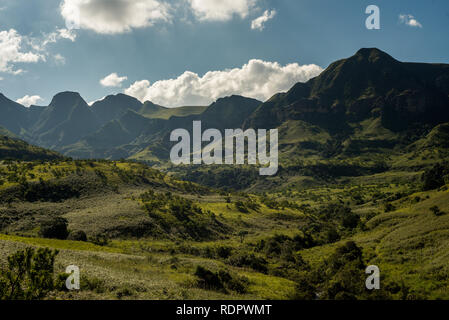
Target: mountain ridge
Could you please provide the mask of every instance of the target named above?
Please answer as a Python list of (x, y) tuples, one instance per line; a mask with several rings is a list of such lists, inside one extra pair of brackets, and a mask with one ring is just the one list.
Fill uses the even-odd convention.
[[(219, 99), (207, 107), (189, 107), (170, 109), (147, 101), (143, 103), (125, 94), (110, 95), (89, 107), (79, 93), (67, 92), (58, 93), (47, 107), (34, 106), (28, 109), (0, 95), (0, 124), (10, 131), (26, 141), (62, 152), (67, 155), (83, 158), (87, 157), (112, 158), (118, 155), (127, 158), (139, 154), (139, 159), (145, 160), (145, 154), (151, 154), (151, 160), (155, 151), (163, 161), (167, 161), (171, 143), (168, 136), (172, 130), (179, 128), (191, 129), (193, 120), (203, 121), (203, 128), (216, 128), (220, 130), (242, 128), (266, 129), (277, 128), (281, 129), (281, 153), (288, 154), (295, 158), (305, 153), (330, 156), (346, 150), (353, 150), (356, 141), (378, 140), (378, 145), (407, 145), (420, 139), (438, 125), (449, 122), (449, 64), (403, 63), (377, 48), (362, 48), (352, 56), (332, 63), (318, 76), (305, 83), (296, 83), (288, 92), (276, 94), (264, 102), (249, 98), (233, 95)], [(292, 136), (295, 134), (305, 134), (305, 139)], [(366, 129), (364, 123), (370, 123)], [(314, 134), (317, 129), (320, 135)]]

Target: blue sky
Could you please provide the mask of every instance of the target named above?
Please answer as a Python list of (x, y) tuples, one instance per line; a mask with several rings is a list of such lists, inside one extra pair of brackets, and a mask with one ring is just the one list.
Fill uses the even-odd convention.
[[(378, 47), (401, 61), (411, 61), (449, 63), (449, 2), (445, 0), (420, 1), (350, 0), (339, 1), (331, 0), (135, 0), (0, 0), (0, 92), (27, 105), (31, 102), (45, 106), (57, 92), (69, 90), (80, 92), (87, 102), (94, 101), (112, 93), (126, 92), (142, 100), (150, 100), (168, 106), (207, 104), (219, 97), (235, 93), (264, 100), (276, 92), (286, 90), (297, 81), (304, 81), (318, 74), (333, 61), (352, 55), (362, 47)], [(372, 3), (380, 8), (381, 30), (367, 30), (365, 8)], [(72, 22), (74, 8), (79, 10), (79, 29), (68, 30), (66, 22)]]

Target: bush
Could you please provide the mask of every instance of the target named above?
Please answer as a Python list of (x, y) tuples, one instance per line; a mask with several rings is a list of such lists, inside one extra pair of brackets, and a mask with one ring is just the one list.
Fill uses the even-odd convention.
[(249, 213), (249, 210), (248, 209), (242, 201), (236, 201), (234, 205), (236, 209), (237, 210), (242, 213)]
[(268, 273), (267, 262), (264, 258), (258, 257), (253, 254), (240, 253), (232, 256), (228, 259), (228, 263), (233, 266), (242, 267), (248, 267), (256, 271), (257, 271), (264, 273)]
[(423, 187), (423, 191), (425, 191), (437, 189), (445, 185), (445, 178), (449, 173), (449, 163), (445, 162), (447, 163), (437, 164), (435, 166), (428, 170), (426, 170), (422, 176)]
[(240, 294), (246, 293), (249, 281), (245, 277), (232, 276), (228, 271), (220, 270), (217, 274), (200, 266), (197, 266), (195, 274), (199, 279), (198, 285), (203, 288), (210, 290), (222, 290), (226, 292), (227, 290), (234, 291)]
[(197, 266), (195, 273), (195, 274), (199, 279), (199, 286), (205, 288), (205, 289), (214, 290), (224, 289), (224, 287), (222, 281), (217, 273), (214, 273), (200, 266)]
[(85, 232), (80, 230), (81, 231), (77, 231), (71, 232), (68, 238), (68, 240), (76, 241), (80, 241), (85, 242), (87, 241), (87, 236)]
[(361, 221), (360, 217), (357, 214), (350, 212), (345, 215), (342, 218), (341, 222), (343, 227), (351, 230), (357, 227)]
[(316, 293), (317, 291), (315, 287), (310, 281), (307, 276), (301, 275), (303, 276), (300, 276), (295, 287), (295, 290), (294, 294), (292, 298), (294, 300), (315, 300), (317, 296)]
[(36, 250), (31, 248), (27, 248), (8, 257), (7, 268), (4, 270), (0, 270), (0, 300), (34, 300), (44, 298), (50, 291), (54, 289), (54, 282), (53, 278), (55, 257), (59, 252), (46, 249), (40, 249)]
[(386, 203), (384, 209), (385, 213), (392, 212), (396, 210), (396, 208), (393, 204), (389, 203)]
[(340, 240), (341, 239), (340, 235), (336, 229), (337, 228), (332, 227), (327, 230), (326, 229), (325, 235), (325, 239), (326, 243), (334, 243)]
[(442, 212), (438, 206), (434, 206), (430, 208), (430, 210), (434, 215), (438, 217), (439, 216), (441, 216), (445, 214), (446, 213)]
[(109, 243), (109, 239), (104, 235), (97, 235), (89, 239), (90, 242), (96, 245), (101, 246), (107, 246)]
[(232, 249), (233, 248), (229, 247), (220, 246), (216, 248), (216, 252), (217, 256), (223, 259), (227, 259), (231, 254), (232, 253)]
[(56, 217), (58, 218), (54, 218), (46, 220), (41, 223), (40, 230), (40, 236), (44, 238), (56, 239), (63, 240), (67, 239), (67, 238), (69, 234), (67, 227), (68, 227), (68, 223), (67, 219), (60, 217)]

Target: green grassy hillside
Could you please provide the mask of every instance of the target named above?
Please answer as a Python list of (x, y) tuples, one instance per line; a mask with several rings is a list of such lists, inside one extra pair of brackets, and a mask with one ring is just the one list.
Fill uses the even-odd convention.
[(0, 128), (4, 132), (0, 132), (0, 160), (10, 159), (33, 160), (49, 160), (62, 158), (62, 156), (55, 152), (50, 151), (45, 149), (33, 146), (21, 140), (19, 140), (12, 134), (5, 130)]
[[(56, 272), (61, 273), (68, 264), (80, 265), (82, 272), (82, 290), (78, 292), (53, 291), (49, 297), (69, 299), (305, 299), (320, 297), (326, 299), (424, 299), (449, 298), (448, 287), (447, 247), (449, 243), (449, 188), (445, 183), (449, 170), (443, 165), (425, 173), (418, 171), (413, 174), (392, 172), (355, 177), (324, 185), (312, 185), (306, 188), (287, 188), (282, 191), (256, 194), (223, 192), (176, 180), (142, 164), (122, 161), (117, 162), (71, 161), (61, 160), (50, 162), (7, 162), (0, 165), (0, 253), (3, 260), (11, 253), (27, 246), (46, 247), (60, 250), (56, 263)], [(57, 217), (67, 220), (69, 233), (68, 240), (49, 239), (41, 234), (44, 222)], [(380, 267), (382, 279), (382, 290), (368, 293), (364, 286), (364, 268), (371, 263)], [(212, 285), (202, 278), (208, 271), (217, 275), (218, 282)], [(81, 232), (86, 234), (85, 241), (74, 241), (72, 236)]]
[(169, 108), (154, 106), (149, 107), (148, 104), (144, 104), (144, 105), (139, 111), (139, 113), (148, 118), (153, 119), (162, 119), (167, 120), (174, 116), (179, 117), (187, 117), (193, 115), (198, 115), (204, 112), (208, 107), (198, 106), (189, 106), (173, 108)]

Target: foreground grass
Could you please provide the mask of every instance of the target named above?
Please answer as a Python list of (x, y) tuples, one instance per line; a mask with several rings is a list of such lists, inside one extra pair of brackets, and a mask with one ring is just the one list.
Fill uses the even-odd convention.
[(150, 240), (140, 250), (136, 249), (135, 242), (115, 241), (109, 246), (100, 246), (83, 242), (29, 238), (7, 235), (0, 235), (0, 261), (5, 259), (8, 254), (28, 246), (56, 249), (60, 251), (56, 261), (56, 273), (63, 273), (66, 266), (74, 264), (80, 267), (82, 278), (82, 291), (69, 293), (54, 292), (51, 297), (57, 299), (207, 299), (288, 299), (294, 291), (294, 282), (285, 279), (238, 268), (230, 268), (234, 272), (246, 276), (249, 280), (249, 286), (246, 294), (226, 293), (201, 289), (196, 284), (196, 279), (193, 275), (196, 265), (201, 265), (214, 270), (229, 268), (220, 261), (181, 254), (171, 254), (167, 252), (161, 252), (161, 248), (175, 247), (174, 243), (164, 242), (154, 243), (155, 247), (150, 254)]

